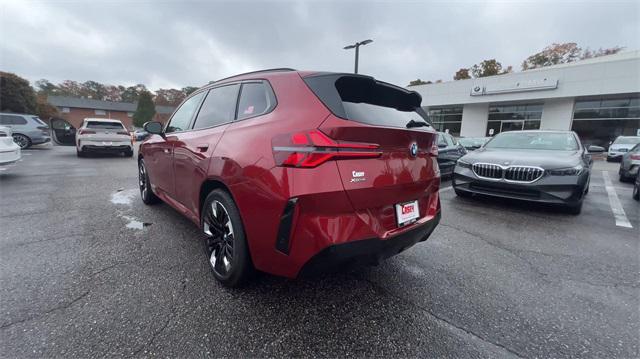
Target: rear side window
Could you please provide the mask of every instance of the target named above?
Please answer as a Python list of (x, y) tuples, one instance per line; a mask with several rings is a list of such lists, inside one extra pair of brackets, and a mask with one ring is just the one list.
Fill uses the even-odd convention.
[(41, 125), (48, 126), (48, 125), (37, 117), (32, 117), (33, 120), (37, 123)]
[(235, 114), (236, 103), (239, 85), (230, 85), (211, 89), (208, 93), (204, 101), (198, 114), (194, 125), (194, 129), (199, 129), (212, 127), (231, 122), (233, 121)]
[(427, 117), (421, 107), (421, 95), (392, 85), (377, 81), (370, 77), (353, 75), (335, 74), (309, 76), (303, 80), (309, 87), (334, 115), (346, 119), (377, 126), (406, 128), (407, 124), (412, 120), (418, 122), (428, 122)]
[(90, 121), (88, 121), (86, 127), (86, 128), (101, 129), (106, 129), (119, 130), (124, 129), (123, 125), (121, 123), (115, 122)]
[(261, 115), (270, 111), (275, 107), (275, 97), (269, 85), (263, 82), (257, 83), (243, 83), (238, 108), (238, 114), (237, 118), (240, 120), (247, 118)]
[(27, 120), (20, 116), (14, 115), (0, 115), (0, 124), (7, 125), (23, 125), (27, 124)]

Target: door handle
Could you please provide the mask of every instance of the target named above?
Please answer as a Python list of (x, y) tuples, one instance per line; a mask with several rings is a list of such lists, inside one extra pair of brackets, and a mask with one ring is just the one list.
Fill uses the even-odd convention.
[(209, 144), (200, 144), (195, 147), (201, 152), (204, 152), (208, 150), (209, 146)]

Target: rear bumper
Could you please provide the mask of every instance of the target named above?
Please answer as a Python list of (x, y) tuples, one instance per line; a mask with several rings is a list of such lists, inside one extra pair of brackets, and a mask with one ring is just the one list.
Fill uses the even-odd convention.
[(15, 145), (16, 149), (8, 151), (0, 151), (0, 165), (8, 165), (20, 160), (21, 156), (21, 151), (19, 147)]
[(376, 238), (344, 243), (330, 246), (322, 250), (308, 261), (299, 272), (298, 277), (308, 277), (323, 273), (331, 272), (355, 265), (377, 264), (381, 261), (397, 254), (411, 247), (417, 243), (427, 240), (439, 222), (442, 214), (439, 211), (434, 218), (409, 231), (388, 239), (384, 240)]
[(489, 181), (480, 179), (474, 175), (472, 171), (468, 169), (456, 166), (452, 183), (455, 190), (470, 193), (513, 199), (544, 203), (568, 205), (576, 205), (582, 200), (589, 175), (589, 172), (584, 172), (577, 176), (562, 176), (544, 177), (533, 183), (526, 184), (512, 183), (508, 183), (500, 181)]
[(624, 153), (607, 153), (607, 161), (619, 161), (621, 160)]
[(109, 145), (102, 141), (93, 141), (81, 140), (80, 143), (80, 150), (88, 152), (117, 152), (132, 151), (133, 147), (130, 141), (114, 141)]

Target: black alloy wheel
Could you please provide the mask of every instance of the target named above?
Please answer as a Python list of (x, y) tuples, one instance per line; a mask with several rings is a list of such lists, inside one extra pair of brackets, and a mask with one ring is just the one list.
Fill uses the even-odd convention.
[(139, 164), (139, 187), (143, 203), (150, 205), (159, 202), (159, 198), (153, 193), (144, 161), (143, 159), (140, 159)]
[(244, 231), (238, 210), (232, 198), (224, 190), (213, 190), (204, 201), (201, 217), (202, 229), (206, 237), (205, 244), (206, 252), (209, 264), (215, 278), (224, 285), (230, 287), (238, 286), (246, 280), (252, 272), (253, 268), (246, 243)]

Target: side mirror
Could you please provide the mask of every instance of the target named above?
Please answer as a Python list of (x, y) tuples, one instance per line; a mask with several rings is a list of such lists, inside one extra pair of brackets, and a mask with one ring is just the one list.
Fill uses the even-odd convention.
[(590, 153), (600, 153), (605, 152), (605, 150), (604, 148), (600, 146), (590, 145), (589, 147), (588, 145), (587, 151)]
[(162, 123), (155, 121), (149, 121), (151, 122), (146, 122), (143, 126), (144, 130), (151, 134), (156, 134), (161, 136), (164, 138), (163, 126)]

